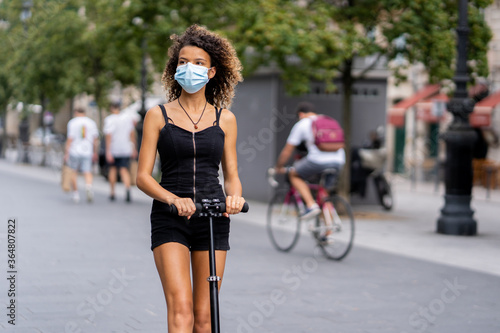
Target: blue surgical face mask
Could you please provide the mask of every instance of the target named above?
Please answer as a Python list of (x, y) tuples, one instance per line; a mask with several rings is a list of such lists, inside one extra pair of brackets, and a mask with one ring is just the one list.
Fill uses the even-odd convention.
[(202, 66), (194, 65), (189, 62), (187, 64), (178, 66), (176, 70), (175, 79), (181, 86), (185, 91), (192, 94), (197, 92), (204, 87), (209, 80), (208, 76), (208, 72), (209, 68)]

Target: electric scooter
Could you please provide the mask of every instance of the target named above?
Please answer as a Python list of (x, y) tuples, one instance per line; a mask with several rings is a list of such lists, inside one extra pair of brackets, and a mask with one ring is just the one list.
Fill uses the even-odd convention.
[[(221, 203), (219, 199), (203, 199), (201, 204), (196, 202), (196, 212), (193, 216), (205, 217), (209, 217), (209, 234), (210, 238), (209, 247), (209, 255), (210, 275), (207, 279), (210, 285), (211, 320), (211, 332), (216, 333), (220, 333), (219, 301), (218, 298), (218, 283), (221, 279), (216, 273), (215, 250), (214, 246), (213, 225), (213, 217), (220, 217), (226, 211), (226, 207), (225, 203)], [(178, 214), (176, 207), (171, 204), (170, 209), (170, 214)], [(246, 213), (249, 208), (248, 203), (245, 203), (241, 212)]]

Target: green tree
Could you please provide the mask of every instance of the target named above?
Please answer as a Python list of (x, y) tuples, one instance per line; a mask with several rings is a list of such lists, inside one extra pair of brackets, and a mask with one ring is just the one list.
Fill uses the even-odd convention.
[[(165, 64), (167, 60), (167, 50), (171, 43), (169, 37), (173, 34), (182, 34), (186, 28), (193, 24), (199, 24), (225, 35), (232, 29), (231, 23), (236, 19), (228, 16), (236, 14), (232, 9), (234, 4), (244, 2), (243, 0), (208, 0), (204, 1), (194, 0), (174, 0), (166, 2), (160, 2), (153, 0), (132, 0), (127, 8), (126, 16), (129, 22), (138, 22), (130, 27), (130, 32), (134, 34), (135, 43), (139, 46), (144, 37), (147, 41), (147, 51), (152, 63), (152, 68), (154, 72), (159, 73), (163, 72)], [(237, 17), (241, 16), (239, 12)]]
[[(65, 2), (53, 1), (32, 1), (30, 8), (30, 15), (19, 24), (22, 17), (19, 13), (18, 2), (9, 1), (10, 16), (9, 21), (12, 25), (12, 29), (9, 34), (11, 44), (10, 53), (12, 66), (11, 71), (15, 89), (14, 96), (25, 104), (40, 104), (42, 108), (39, 117), (39, 126), (43, 126), (43, 113), (48, 109), (55, 111), (59, 110), (66, 100), (78, 93), (81, 89), (83, 81), (82, 71), (78, 61), (77, 55), (80, 48), (78, 44), (84, 25), (77, 12), (77, 4), (70, 0)], [(42, 166), (46, 160), (42, 159)], [(44, 139), (41, 144), (45, 144)], [(16, 20), (19, 15), (20, 19)]]
[(13, 25), (13, 31), (14, 37), (10, 38), (11, 45), (12, 69), (16, 83), (16, 95), (19, 100), (29, 103), (42, 105), (42, 113), (47, 107), (53, 110), (58, 110), (68, 98), (72, 97), (81, 90), (83, 79), (82, 71), (77, 58), (82, 46), (78, 44), (84, 26), (75, 9), (75, 4), (70, 1), (62, 3), (58, 2), (34, 1), (31, 10), (31, 17), (24, 23), (22, 29), (19, 24)]
[[(3, 156), (7, 143), (7, 134), (6, 119), (7, 109), (12, 97), (14, 93), (14, 89), (11, 77), (9, 73), (10, 71), (9, 60), (8, 62), (7, 52), (0, 52), (0, 62), (3, 66), (0, 66), (0, 118), (2, 122), (2, 134), (0, 150), (0, 157), (4, 157)], [(7, 39), (5, 30), (2, 28), (0, 28), (0, 41)]]
[[(82, 0), (85, 10), (85, 17), (88, 23), (88, 28), (83, 37), (86, 52), (84, 60), (84, 67), (90, 78), (88, 92), (93, 95), (100, 109), (107, 105), (107, 92), (114, 82), (120, 82), (123, 86), (132, 85), (141, 86), (143, 74), (150, 83), (152, 74), (162, 72), (165, 66), (167, 50), (170, 44), (169, 36), (174, 33), (181, 33), (190, 25), (194, 23), (205, 24), (210, 27), (214, 27), (219, 20), (213, 20), (217, 11), (217, 1), (207, 1), (202, 3), (192, 0), (161, 2), (150, 0), (133, 0), (124, 2), (116, 0)], [(144, 60), (147, 64), (146, 72), (142, 73)]]
[[(410, 64), (421, 63), (426, 67), (431, 82), (438, 82), (444, 79), (451, 79), (454, 73), (452, 65), (455, 61), (456, 45), (455, 29), (458, 15), (457, 2), (450, 0), (325, 0), (296, 1), (276, 0), (254, 0), (239, 4), (235, 10), (239, 12), (245, 12), (245, 16), (235, 22), (232, 34), (247, 69), (254, 70), (260, 66), (277, 66), (280, 70), (288, 92), (292, 94), (301, 94), (309, 91), (311, 80), (325, 81), (328, 91), (334, 88), (334, 79), (339, 78), (342, 84), (343, 102), (342, 120), (346, 139), (346, 156), (345, 179), (350, 179), (351, 100), (354, 82), (363, 78), (382, 59), (388, 62), (398, 78), (404, 80), (404, 71)], [(481, 14), (481, 10), (490, 4), (489, 0), (469, 1), (470, 25), (471, 29), (469, 54), (470, 68), (478, 76), (487, 76), (486, 50), (491, 33)], [(375, 61), (360, 72), (355, 72), (353, 65), (355, 59), (374, 55)], [(345, 190), (349, 192), (349, 182), (345, 182)], [(404, 61), (390, 63), (397, 58)]]
[(109, 104), (108, 92), (117, 81), (123, 86), (140, 85), (144, 55), (149, 65), (145, 74), (150, 81), (152, 72), (160, 73), (163, 69), (166, 59), (166, 51), (170, 44), (169, 36), (173, 33), (181, 33), (188, 26), (194, 23), (205, 24), (211, 28), (224, 25), (224, 15), (218, 14), (220, 1), (207, 1), (203, 3), (191, 0), (164, 3), (151, 0), (34, 0), (31, 4), (31, 16), (22, 23), (20, 18), (23, 2), (14, 0), (5, 0), (0, 3), (1, 18), (9, 23), (6, 33), (0, 37), (5, 43), (10, 63), (9, 86), (17, 87), (12, 93), (19, 100), (29, 103), (39, 103), (56, 111), (69, 98), (85, 91), (93, 96), (100, 113)]
[(50, 2), (36, 1), (30, 2), (29, 12), (23, 11), (20, 1), (3, 1), (0, 8), (2, 18), (6, 24), (6, 28), (1, 36), (5, 60), (3, 71), (3, 80), (2, 86), (11, 88), (3, 91), (9, 93), (3, 104), (8, 103), (8, 97), (13, 97), (27, 104), (41, 104), (40, 125), (42, 125), (43, 113), (48, 107), (55, 111), (62, 105), (67, 97), (72, 95), (78, 90), (78, 82), (81, 81), (80, 71), (74, 69), (77, 64), (73, 56), (74, 50), (73, 40), (78, 40), (77, 36), (82, 28), (75, 11), (71, 9), (74, 4), (70, 0), (61, 5), (55, 1)]
[(140, 51), (130, 27), (132, 23), (126, 14), (126, 8), (121, 1), (91, 0), (86, 0), (81, 2), (86, 29), (82, 35), (81, 42), (84, 46), (82, 50), (80, 59), (83, 69), (86, 74), (86, 86), (84, 91), (93, 96), (98, 108), (100, 121), (102, 117), (102, 110), (109, 105), (108, 92), (117, 81), (125, 86), (138, 83), (139, 71), (138, 59), (140, 59)]

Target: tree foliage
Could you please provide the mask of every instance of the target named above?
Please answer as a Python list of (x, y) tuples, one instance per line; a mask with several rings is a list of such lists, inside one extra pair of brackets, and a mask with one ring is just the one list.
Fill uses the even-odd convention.
[[(345, 71), (345, 62), (371, 55), (378, 55), (387, 61), (397, 59), (402, 60), (394, 68), (396, 75), (402, 75), (406, 66), (420, 62), (425, 65), (431, 82), (438, 82), (444, 79), (452, 79), (454, 72), (453, 64), (456, 56), (456, 29), (458, 17), (457, 1), (427, 0), (323, 0), (298, 1), (276, 0), (251, 0), (240, 4), (234, 11), (246, 13), (236, 23), (235, 29), (229, 31), (245, 64), (248, 73), (263, 65), (276, 65), (282, 72), (290, 93), (297, 94), (309, 91), (309, 80), (322, 80), (329, 84)], [(478, 76), (487, 76), (488, 70), (486, 56), (487, 46), (492, 34), (482, 15), (482, 10), (492, 2), (489, 0), (469, 1), (469, 48), (470, 70)]]
[[(3, 0), (0, 4), (0, 19), (8, 24), (2, 24), (0, 41), (4, 47), (0, 57), (3, 63), (0, 72), (0, 104), (12, 97), (30, 103), (43, 103), (45, 98), (50, 107), (56, 110), (66, 99), (84, 91), (92, 94), (101, 108), (107, 104), (107, 92), (116, 81), (124, 86), (140, 84), (142, 54), (146, 52), (152, 64), (148, 70), (158, 73), (164, 69), (170, 34), (183, 32), (187, 26), (197, 23), (228, 36), (235, 44), (247, 76), (263, 66), (279, 69), (289, 94), (301, 94), (310, 91), (310, 81), (324, 81), (328, 90), (334, 89), (334, 80), (340, 79), (344, 96), (343, 121), (348, 142), (350, 138), (351, 93), (354, 83), (373, 68), (369, 65), (361, 70), (354, 68), (354, 60), (369, 56), (389, 63), (397, 78), (404, 79), (405, 69), (414, 63), (422, 63), (427, 70), (431, 83), (453, 78), (456, 53), (457, 0), (228, 0), (220, 1), (174, 0), (166, 2), (147, 0), (33, 0), (32, 16), (23, 22), (20, 18), (23, 1)], [(484, 20), (482, 10), (493, 2), (489, 0), (469, 0), (469, 72), (475, 76), (486, 76), (488, 70), (486, 52), (491, 33)]]
[[(342, 84), (343, 102), (342, 122), (345, 132), (347, 161), (345, 178), (349, 179), (351, 124), (351, 105), (352, 89), (355, 81), (361, 79), (375, 66), (376, 61), (362, 69), (353, 68), (355, 60), (367, 56), (376, 56), (377, 61), (382, 59), (390, 63), (396, 77), (402, 80), (408, 66), (421, 62), (427, 70), (431, 83), (453, 78), (456, 53), (456, 30), (458, 14), (457, 1), (449, 0), (313, 0), (296, 1), (276, 0), (252, 0), (239, 4), (235, 12), (245, 13), (235, 24), (232, 35), (245, 64), (252, 71), (262, 65), (279, 67), (289, 94), (301, 94), (310, 91), (312, 80), (324, 81), (328, 90), (333, 88), (334, 79), (339, 78)], [(491, 34), (480, 11), (490, 4), (490, 0), (469, 1), (469, 70), (479, 76), (486, 76), (488, 71), (486, 53)]]
[(5, 15), (9, 23), (9, 28), (5, 32), (7, 36), (6, 50), (8, 71), (6, 75), (14, 89), (13, 93), (20, 100), (30, 103), (38, 103), (56, 109), (60, 107), (66, 99), (75, 95), (81, 90), (81, 84), (83, 77), (79, 61), (74, 55), (81, 51), (80, 36), (83, 25), (75, 10), (74, 3), (68, 2), (62, 4), (54, 2), (48, 4), (40, 1), (33, 1), (32, 16), (23, 22), (19, 19), (21, 10), (15, 1), (7, 1)]
[(203, 2), (192, 0), (161, 2), (150, 0), (33, 0), (30, 9), (31, 16), (23, 22), (21, 21), (22, 1), (12, 0), (0, 1), (0, 19), (8, 23), (0, 35), (1, 43), (7, 46), (2, 55), (9, 59), (8, 66), (4, 64), (2, 73), (6, 74), (1, 81), (17, 88), (10, 94), (28, 103), (42, 103), (45, 97), (49, 107), (56, 111), (65, 100), (83, 92), (91, 93), (100, 109), (108, 104), (107, 92), (117, 81), (123, 86), (140, 85), (142, 58), (144, 51), (151, 62), (147, 74), (162, 72), (166, 59), (166, 52), (170, 44), (169, 36), (174, 33), (181, 33), (190, 25), (194, 23), (205, 25), (212, 29), (225, 30), (229, 21), (225, 13), (232, 1), (223, 2), (211, 0)]
[[(282, 0), (216, 1), (176, 0), (165, 2), (150, 0), (35, 0), (31, 9), (32, 16), (23, 24), (20, 19), (22, 1), (6, 0), (0, 3), (0, 17), (10, 25), (1, 37), (5, 41), (12, 75), (19, 98), (36, 101), (43, 91), (52, 106), (60, 105), (62, 98), (83, 91), (101, 96), (116, 80), (126, 85), (139, 83), (142, 40), (147, 40), (147, 51), (156, 73), (163, 69), (171, 33), (180, 33), (192, 23), (201, 24), (229, 36), (236, 44), (247, 75), (262, 66), (274, 66), (281, 71), (288, 91), (294, 94), (308, 92), (310, 80), (323, 80), (332, 88), (332, 81), (345, 73), (347, 64), (357, 58), (376, 54), (388, 60), (405, 59), (393, 68), (397, 76), (403, 74), (405, 65), (421, 62), (427, 69), (432, 83), (452, 76), (455, 57), (455, 29), (457, 22), (457, 2), (453, 0), (319, 0), (297, 1)], [(476, 0), (469, 3), (470, 41), (469, 47), (470, 71), (479, 77), (487, 74), (486, 48), (491, 34), (482, 17), (481, 9), (490, 4), (491, 0)]]

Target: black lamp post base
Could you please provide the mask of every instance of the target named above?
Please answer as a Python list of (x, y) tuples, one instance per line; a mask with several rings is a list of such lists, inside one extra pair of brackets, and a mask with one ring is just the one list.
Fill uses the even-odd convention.
[(437, 232), (442, 234), (466, 236), (476, 235), (477, 231), (477, 223), (473, 218), (474, 211), (470, 208), (471, 195), (445, 195), (445, 206), (441, 211), (441, 215), (437, 222)]

